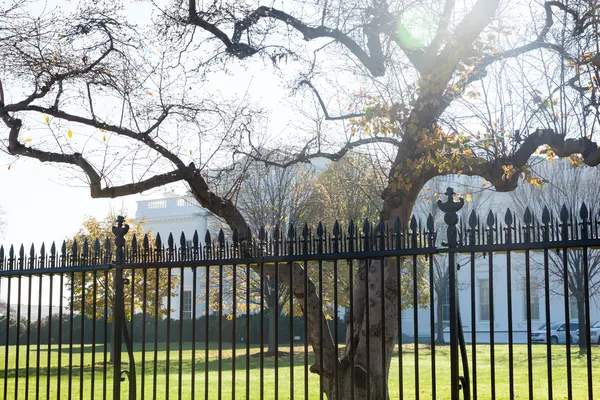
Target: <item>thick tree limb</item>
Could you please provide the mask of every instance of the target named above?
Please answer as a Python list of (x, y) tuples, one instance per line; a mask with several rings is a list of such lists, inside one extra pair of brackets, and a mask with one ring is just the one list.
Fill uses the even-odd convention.
[[(539, 147), (546, 145), (559, 157), (568, 157), (572, 155), (581, 155), (585, 164), (589, 166), (596, 166), (600, 165), (600, 150), (597, 143), (587, 138), (567, 138), (551, 129), (540, 129), (525, 138), (523, 142), (517, 150), (511, 156), (492, 161), (484, 161), (479, 163), (475, 163), (471, 160), (471, 167), (463, 169), (463, 174), (471, 176), (481, 176), (493, 184), (497, 191), (502, 192), (512, 191), (516, 188), (520, 177), (520, 172), (527, 164), (532, 156)], [(514, 167), (515, 171), (511, 176), (506, 176), (503, 166), (510, 166)]]
[(69, 113), (55, 108), (51, 108), (33, 105), (20, 106), (21, 102), (13, 105), (8, 105), (4, 108), (6, 112), (26, 111), (33, 111), (42, 113), (71, 122), (78, 123), (112, 132), (141, 142), (150, 148), (156, 151), (164, 157), (180, 168), (185, 168), (186, 166), (180, 158), (150, 137), (149, 134), (156, 130), (161, 123), (166, 119), (172, 107), (168, 105), (154, 124), (144, 131), (138, 132), (122, 127), (115, 125)]
[(357, 57), (360, 61), (369, 71), (375, 77), (383, 76), (385, 72), (384, 62), (379, 53), (369, 55), (349, 36), (337, 29), (320, 26), (312, 27), (287, 13), (272, 7), (261, 6), (251, 13), (244, 19), (236, 21), (231, 39), (219, 28), (203, 19), (197, 11), (195, 0), (189, 0), (189, 22), (211, 33), (225, 45), (227, 52), (241, 59), (249, 57), (257, 53), (259, 49), (245, 43), (240, 42), (242, 35), (263, 18), (271, 18), (282, 22), (302, 34), (306, 41), (322, 38), (331, 38), (344, 46)]

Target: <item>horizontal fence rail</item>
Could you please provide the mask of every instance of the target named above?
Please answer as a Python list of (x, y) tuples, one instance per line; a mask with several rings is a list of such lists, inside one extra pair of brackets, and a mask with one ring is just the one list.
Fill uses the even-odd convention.
[[(217, 235), (174, 236), (136, 237), (120, 217), (113, 230), (114, 238), (74, 240), (40, 247), (0, 247), (0, 393), (3, 399), (237, 399), (364, 398), (425, 399), (594, 398), (600, 388), (594, 377), (599, 360), (595, 349), (600, 342), (600, 311), (597, 306), (600, 284), (600, 244), (598, 212), (584, 205), (576, 212), (564, 206), (561, 210), (542, 209), (539, 216), (527, 209), (521, 217), (509, 209), (504, 215), (471, 213), (461, 220), (458, 214), (463, 204), (449, 188), (446, 203), (438, 202), (445, 221), (436, 221), (433, 215), (415, 216), (404, 225), (400, 220), (341, 224), (262, 229), (255, 232), (219, 231)], [(380, 354), (391, 353), (389, 362)], [(382, 370), (385, 386), (378, 381)]]

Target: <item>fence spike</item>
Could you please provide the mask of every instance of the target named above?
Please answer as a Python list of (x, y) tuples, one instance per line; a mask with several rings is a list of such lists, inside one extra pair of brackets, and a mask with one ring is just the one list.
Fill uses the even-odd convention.
[(490, 210), (489, 210), (486, 223), (488, 227), (493, 227), (495, 224), (495, 220), (493, 212)]
[(219, 245), (221, 248), (225, 247), (225, 237), (223, 229), (221, 228), (218, 235), (218, 241)]
[(303, 239), (308, 239), (309, 235), (309, 229), (307, 223), (305, 223), (303, 227), (302, 234)]
[(137, 250), (138, 246), (136, 234), (134, 231), (132, 238), (131, 245), (132, 250), (134, 254), (137, 254)]
[(476, 213), (475, 210), (472, 210), (470, 214), (468, 222), (471, 229), (474, 230), (475, 230), (478, 224), (478, 218)]
[(4, 251), (5, 253), (4, 246), (2, 245), (0, 245), (0, 263), (2, 263), (4, 259)]
[(63, 240), (61, 247), (61, 255), (63, 258), (63, 260), (66, 256), (67, 251), (66, 249), (67, 245), (66, 247), (66, 241)]
[(162, 240), (160, 234), (161, 233), (157, 233), (156, 237), (155, 242), (156, 251), (159, 252), (162, 250)]
[(334, 224), (333, 228), (332, 233), (335, 238), (339, 238), (341, 229), (339, 221), (336, 219), (334, 223)]
[(195, 229), (194, 234), (192, 240), (192, 244), (195, 251), (196, 249), (196, 252), (199, 248), (199, 237), (197, 229), (196, 231)]
[(183, 230), (180, 236), (180, 249), (182, 253), (182, 254), (186, 254), (185, 253), (187, 247), (186, 238), (184, 233)]
[(144, 238), (142, 244), (144, 250), (149, 250), (150, 247), (148, 233), (144, 234)]
[(370, 224), (367, 218), (365, 218), (362, 229), (363, 233), (365, 236), (369, 236), (370, 232)]
[(435, 229), (434, 222), (433, 214), (429, 213), (426, 224), (427, 226), (428, 233), (433, 233)]
[(239, 242), (239, 236), (237, 227), (234, 227), (232, 235), (232, 238), (234, 246), (237, 246)]
[(266, 226), (262, 225), (259, 230), (259, 234), (258, 238), (260, 242), (264, 242), (266, 239), (266, 232), (265, 227)]
[(30, 260), (35, 258), (35, 253), (34, 244), (32, 243), (31, 245), (29, 254)]
[(173, 252), (174, 248), (174, 241), (173, 234), (171, 233), (169, 233), (167, 244), (168, 244), (168, 248), (169, 252)]
[(210, 247), (212, 241), (210, 233), (211, 232), (207, 229), (204, 240), (205, 240), (205, 245), (208, 247)]
[(12, 269), (15, 259), (14, 254), (14, 247), (11, 243), (11, 246), (9, 250), (9, 261), (8, 259), (9, 265), (9, 269)]
[(569, 212), (565, 204), (564, 203), (561, 209), (559, 217), (560, 217), (561, 222), (566, 223), (568, 222), (569, 218)]
[(585, 221), (587, 221), (589, 217), (589, 211), (584, 201), (580, 209), (580, 218)]
[(513, 217), (510, 208), (507, 208), (505, 215), (504, 221), (507, 226), (508, 227), (510, 227), (512, 225), (513, 221)]
[(411, 218), (410, 224), (410, 228), (413, 234), (417, 231), (418, 225), (417, 220), (414, 214)]
[(548, 225), (550, 222), (550, 213), (547, 207), (548, 206), (544, 206), (542, 213), (542, 222), (546, 225)]
[[(42, 260), (44, 260), (46, 256), (45, 244), (43, 241), (40, 250), (40, 256)], [(0, 262), (1, 264), (3, 257), (4, 259), (4, 252), (3, 247), (0, 247)]]
[(25, 257), (25, 253), (23, 244), (21, 244), (19, 251), (19, 262), (22, 263)]
[(50, 251), (50, 255), (51, 257), (55, 257), (56, 255), (56, 246), (54, 241), (53, 240)]
[(319, 222), (317, 228), (316, 233), (318, 238), (321, 239), (323, 238), (324, 231), (323, 227), (322, 222)]
[(279, 243), (280, 239), (280, 228), (279, 224), (276, 224), (274, 230), (274, 234), (273, 232), (274, 239), (276, 243)]
[(348, 234), (351, 239), (352, 237), (353, 239), (355, 230), (353, 218), (352, 220), (351, 218), (348, 227)]
[(82, 256), (86, 259), (88, 258), (89, 252), (89, 245), (88, 240), (86, 237), (84, 240), (82, 251)]
[(101, 247), (100, 242), (98, 238), (96, 238), (94, 242), (94, 251), (97, 255), (100, 251)]
[(78, 246), (77, 239), (75, 238), (72, 243), (72, 247), (71, 250), (73, 259), (74, 261), (76, 257), (78, 252)]
[(525, 224), (530, 225), (531, 225), (532, 221), (532, 215), (530, 210), (529, 207), (526, 207), (524, 214), (524, 218), (523, 220)]

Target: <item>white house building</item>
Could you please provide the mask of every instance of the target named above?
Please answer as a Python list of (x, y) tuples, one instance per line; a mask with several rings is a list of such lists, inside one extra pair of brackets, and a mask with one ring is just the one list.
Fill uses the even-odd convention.
[[(185, 235), (187, 246), (191, 247), (194, 233), (198, 233), (201, 247), (203, 246), (205, 234), (208, 228), (213, 233), (221, 227), (221, 221), (211, 213), (202, 207), (190, 195), (181, 195), (174, 192), (169, 192), (151, 199), (137, 201), (137, 206), (135, 218), (136, 222), (143, 222), (144, 231), (151, 231), (153, 235), (159, 234), (164, 245), (171, 233), (178, 248), (181, 234)], [(193, 283), (193, 273), (191, 268), (186, 268), (183, 280), (183, 311), (184, 319), (190, 319), (192, 315), (192, 304), (194, 283), (196, 287), (196, 298), (202, 298), (205, 288), (205, 270), (198, 267), (196, 281)], [(176, 288), (171, 300), (171, 318), (180, 319), (181, 288)], [(205, 313), (205, 302), (199, 300), (196, 307), (196, 317), (199, 317)], [(173, 275), (180, 276), (180, 269), (174, 268)]]

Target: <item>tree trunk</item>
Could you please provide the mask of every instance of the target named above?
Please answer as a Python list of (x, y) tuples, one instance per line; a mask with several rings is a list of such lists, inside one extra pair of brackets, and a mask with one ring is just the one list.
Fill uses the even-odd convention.
[(581, 356), (587, 353), (588, 346), (587, 341), (587, 332), (589, 329), (586, 325), (585, 304), (583, 296), (577, 296), (578, 319), (579, 325), (579, 352)]
[(441, 344), (445, 344), (444, 334), (443, 311), (443, 292), (441, 296), (437, 290), (436, 293), (437, 299), (436, 312), (437, 316), (436, 339), (436, 343)]

